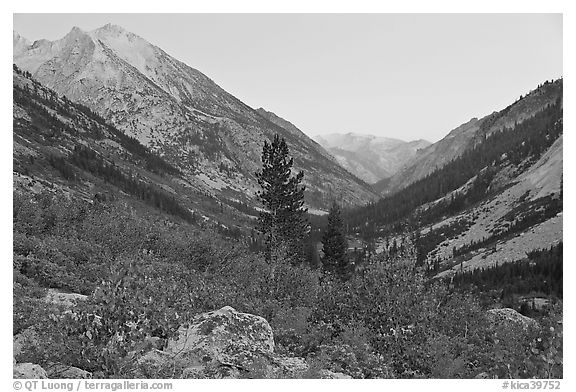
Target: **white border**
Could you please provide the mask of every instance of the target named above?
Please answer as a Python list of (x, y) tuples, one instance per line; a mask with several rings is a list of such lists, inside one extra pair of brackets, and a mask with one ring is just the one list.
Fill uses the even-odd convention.
[[(293, 0), (279, 3), (268, 0), (246, 0), (180, 1), (167, 0), (150, 2), (138, 1), (100, 0), (88, 3), (75, 0), (26, 0), (2, 5), (3, 11), (0, 15), (2, 25), (1, 43), (6, 57), (11, 56), (12, 50), (8, 42), (13, 13), (52, 13), (56, 12), (77, 13), (158, 13), (181, 12), (206, 13), (210, 12), (245, 13), (287, 12), (316, 13), (320, 12), (345, 13), (381, 12), (390, 13), (564, 13), (564, 103), (565, 151), (571, 152), (574, 146), (573, 107), (573, 84), (569, 73), (574, 69), (573, 47), (576, 34), (572, 2), (551, 0), (543, 1), (526, 0), (522, 1), (487, 0), (474, 3), (454, 0), (383, 2), (357, 0), (353, 1), (331, 1)], [(174, 380), (174, 390), (181, 391), (221, 388), (251, 391), (258, 390), (283, 389), (349, 388), (353, 386), (379, 391), (387, 387), (393, 389), (437, 390), (496, 391), (502, 390), (502, 381), (492, 380), (324, 380), (257, 380), (253, 381), (237, 380)], [(2, 284), (3, 314), (11, 314), (11, 297), (12, 287), (10, 267), (12, 240), (11, 216), (12, 212), (12, 136), (8, 131), (12, 126), (12, 120), (8, 110), (12, 99), (11, 61), (4, 62), (0, 89), (2, 96), (2, 128), (0, 145), (2, 149), (0, 178), (3, 188), (1, 195), (1, 230), (3, 262)], [(573, 262), (574, 248), (570, 240), (565, 243), (565, 303), (564, 324), (565, 338), (563, 390), (575, 390), (574, 375), (573, 338), (574, 313), (571, 309), (574, 299), (571, 278), (575, 276)], [(564, 222), (565, 238), (574, 239), (573, 223), (574, 207), (571, 201), (574, 194), (574, 159), (570, 153), (565, 155), (564, 165), (569, 169), (564, 171), (565, 201)], [(8, 315), (1, 328), (6, 350), (1, 359), (3, 390), (12, 390), (9, 333), (12, 327)]]

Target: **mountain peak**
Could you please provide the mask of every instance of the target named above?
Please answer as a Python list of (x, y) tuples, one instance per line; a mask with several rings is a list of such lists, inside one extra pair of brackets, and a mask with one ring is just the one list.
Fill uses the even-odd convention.
[(29, 41), (25, 38), (20, 35), (17, 31), (13, 30), (12, 31), (12, 41), (13, 55), (17, 55), (27, 50), (30, 46), (31, 45)]
[(85, 34), (85, 32), (77, 26), (74, 26), (66, 36), (74, 36), (81, 35)]
[(124, 33), (128, 32), (124, 28), (118, 25), (110, 23), (107, 23), (107, 24), (101, 27), (94, 30), (96, 32), (102, 32), (118, 34)]
[(26, 45), (30, 45), (30, 42), (25, 38), (20, 35), (16, 30), (12, 30), (12, 41), (14, 45), (14, 46), (18, 44), (21, 45), (25, 44)]
[(368, 183), (374, 183), (394, 175), (398, 169), (416, 154), (417, 150), (428, 145), (426, 141), (408, 142), (393, 138), (352, 132), (318, 135), (314, 137), (317, 142), (329, 151), (342, 166)]
[(89, 34), (92, 36), (98, 37), (98, 39), (111, 40), (122, 39), (130, 41), (134, 41), (136, 40), (146, 44), (150, 45), (147, 41), (143, 39), (139, 36), (127, 30), (121, 26), (116, 24), (108, 23), (108, 24), (93, 30)]
[(45, 45), (47, 43), (53, 44), (51, 43), (58, 43), (61, 45), (65, 45), (76, 40), (81, 40), (87, 37), (87, 33), (83, 30), (77, 26), (75, 26), (61, 39), (56, 41), (40, 40), (37, 41), (43, 41)]

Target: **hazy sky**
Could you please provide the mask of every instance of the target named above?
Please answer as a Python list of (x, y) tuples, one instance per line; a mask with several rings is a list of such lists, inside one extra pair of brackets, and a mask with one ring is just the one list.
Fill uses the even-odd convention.
[(409, 140), (423, 138), (435, 142), (461, 123), (503, 108), (545, 80), (562, 76), (562, 16), (558, 14), (42, 14), (15, 14), (14, 29), (29, 40), (62, 38), (73, 26), (91, 30), (111, 22), (135, 33), (208, 76), (226, 90), (254, 108), (263, 107), (292, 122), (309, 135), (337, 132), (357, 132)]

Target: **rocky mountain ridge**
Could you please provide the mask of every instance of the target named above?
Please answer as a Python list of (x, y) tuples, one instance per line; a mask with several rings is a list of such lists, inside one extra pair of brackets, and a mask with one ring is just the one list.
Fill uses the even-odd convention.
[(128, 135), (132, 136), (181, 170), (191, 182), (202, 182), (205, 189), (209, 192), (248, 201), (254, 199), (257, 186), (253, 173), (259, 169), (261, 148), (264, 140), (270, 139), (277, 133), (285, 137), (295, 158), (296, 169), (306, 171), (307, 201), (310, 206), (324, 208), (333, 198), (339, 198), (346, 204), (360, 204), (375, 197), (370, 187), (337, 165), (321, 147), (301, 133), (296, 133), (272, 122), (225, 91), (205, 75), (170, 56), (166, 52), (118, 26), (110, 24), (87, 33), (75, 27), (62, 39), (54, 41), (40, 40), (31, 44), (14, 32), (14, 63), (48, 87), (72, 100), (90, 107)]
[(422, 139), (408, 142), (397, 139), (359, 134), (350, 132), (343, 134), (336, 133), (316, 136), (313, 138), (334, 156), (339, 163), (349, 171), (367, 182), (373, 184), (379, 181), (393, 176), (397, 171), (418, 154), (418, 151), (432, 144)]
[(552, 83), (545, 83), (527, 94), (503, 110), (491, 114), (480, 119), (474, 118), (452, 130), (442, 139), (421, 150), (389, 179), (381, 181), (374, 186), (375, 190), (383, 194), (393, 193), (426, 176), (445, 165), (457, 157), (462, 155), (466, 150), (480, 141), (485, 137), (501, 130), (505, 127), (509, 128), (532, 116), (548, 105), (553, 103), (562, 95), (562, 80), (557, 80)]

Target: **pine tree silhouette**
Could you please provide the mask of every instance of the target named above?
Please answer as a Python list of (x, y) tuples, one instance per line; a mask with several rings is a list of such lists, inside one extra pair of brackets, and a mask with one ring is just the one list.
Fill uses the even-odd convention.
[(341, 216), (341, 212), (340, 208), (336, 202), (334, 202), (329, 212), (328, 219), (328, 223), (322, 239), (324, 256), (323, 263), (324, 270), (334, 273), (344, 279), (350, 274), (350, 265), (348, 261), (347, 252), (348, 244), (344, 232), (344, 224)]
[(308, 210), (304, 206), (304, 196), (305, 186), (301, 184), (305, 173), (301, 171), (292, 177), (293, 158), (289, 156), (289, 149), (285, 140), (276, 134), (272, 143), (264, 142), (262, 154), (262, 170), (256, 173), (257, 180), (262, 189), (257, 195), (264, 207), (264, 211), (260, 212), (259, 223), (259, 230), (264, 234), (266, 251), (268, 258), (274, 249), (284, 245), (288, 252), (288, 256), (294, 261), (302, 260), (305, 253), (304, 240), (308, 234), (310, 229), (306, 215)]

